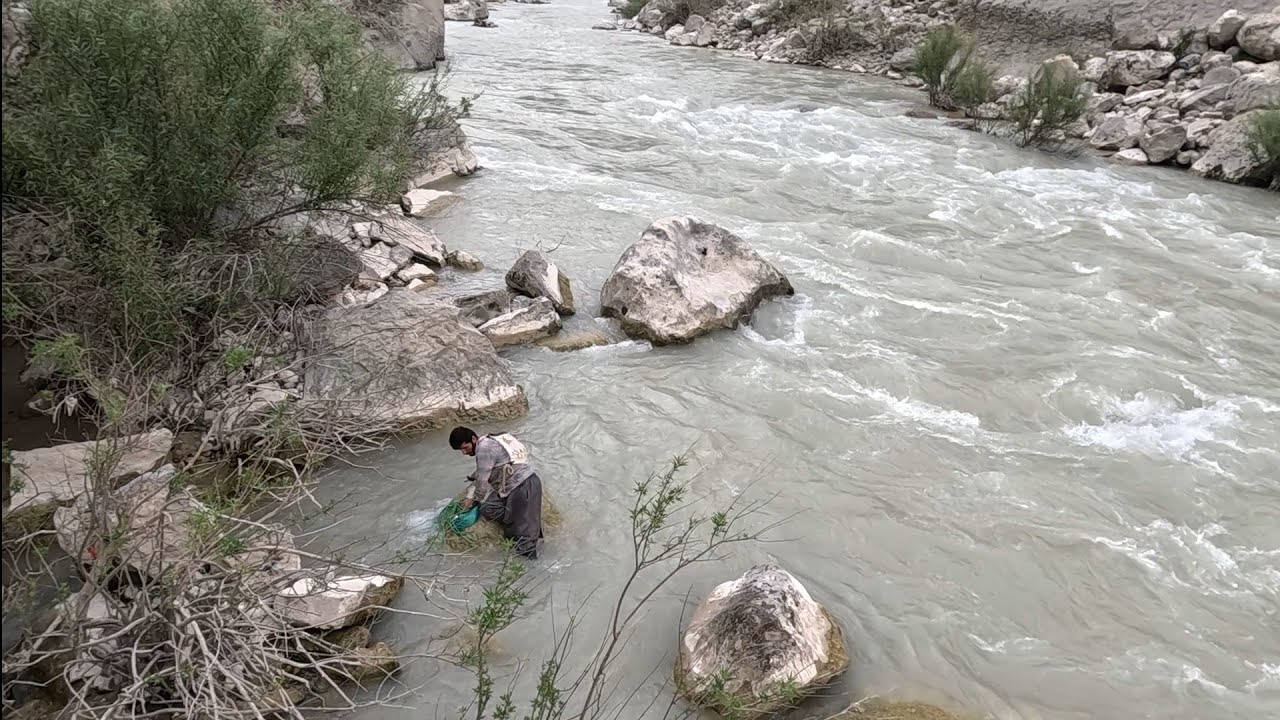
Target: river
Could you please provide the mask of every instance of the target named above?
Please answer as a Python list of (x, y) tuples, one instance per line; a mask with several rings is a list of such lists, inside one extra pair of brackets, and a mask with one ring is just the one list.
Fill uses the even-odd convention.
[[(584, 602), (582, 633), (597, 630), (630, 556), (626, 511), (633, 482), (670, 456), (692, 446), (699, 509), (711, 509), (741, 491), (774, 499), (762, 520), (792, 518), (765, 543), (684, 576), (660, 595), (621, 664), (622, 692), (663, 693), (682, 610), (756, 562), (774, 560), (797, 575), (842, 624), (852, 645), (853, 666), (828, 697), (814, 700), (798, 716), (822, 716), (867, 693), (936, 702), (978, 716), (1035, 720), (1280, 718), (1280, 195), (1201, 180), (1171, 169), (1117, 167), (1093, 157), (1059, 158), (905, 114), (923, 95), (876, 78), (757, 62), (727, 53), (671, 46), (644, 35), (588, 29), (608, 16), (603, 0), (557, 0), (556, 5), (494, 5), (495, 29), (448, 25), (452, 93), (482, 93), (466, 126), (485, 170), (455, 187), (461, 198), (433, 225), (449, 245), (481, 256), (490, 270), (448, 281), (494, 288), (522, 249), (543, 246), (572, 277), (582, 316), (598, 312), (598, 290), (618, 256), (654, 218), (687, 212), (724, 225), (745, 238), (790, 276), (797, 294), (762, 306), (752, 325), (668, 349), (632, 342), (561, 355), (533, 346), (506, 351), (530, 398), (530, 415), (505, 427), (531, 442), (548, 490), (568, 517), (538, 561), (528, 615), (498, 640), (498, 669), (505, 675), (524, 657), (528, 680), (571, 609)], [(470, 468), (438, 432), (367, 458), (377, 470), (335, 472), (325, 493), (356, 493), (362, 504), (336, 531), (339, 540), (401, 535), (409, 542)], [(403, 681), (427, 688), (403, 707), (361, 711), (364, 719), (454, 717), (471, 683), (466, 672), (425, 661), (405, 670)], [(419, 617), (392, 617), (379, 627), (403, 651), (421, 650), (434, 625)]]

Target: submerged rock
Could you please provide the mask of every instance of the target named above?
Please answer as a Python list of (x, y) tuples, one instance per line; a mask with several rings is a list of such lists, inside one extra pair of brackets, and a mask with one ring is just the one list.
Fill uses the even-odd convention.
[[(692, 700), (719, 710), (728, 701), (748, 707), (753, 716), (780, 709), (796, 698), (814, 691), (850, 667), (843, 631), (821, 604), (815, 602), (797, 578), (774, 565), (756, 566), (738, 579), (718, 585), (695, 611), (681, 639), (676, 667), (677, 689)], [(712, 685), (720, 686), (717, 692), (711, 693)]]
[(469, 324), (462, 323), (458, 307), (432, 294), (396, 288), (370, 304), (349, 308), (333, 308), (306, 323), (305, 335), (310, 357), (304, 377), (304, 401), (324, 404), (333, 416), (363, 425), (367, 429), (384, 424), (398, 429), (433, 428), (456, 422), (506, 419), (527, 413), (527, 398), (488, 339)]
[(769, 297), (794, 293), (789, 280), (739, 237), (724, 229), (690, 217), (673, 217), (657, 220), (644, 232), (640, 240), (625, 251), (601, 290), (602, 314), (620, 320), (623, 330), (631, 337), (649, 340), (658, 345), (688, 342), (715, 329), (735, 327)]
[(537, 345), (558, 352), (569, 352), (597, 346), (609, 345), (612, 341), (606, 333), (597, 328), (564, 328), (558, 333), (550, 337), (538, 341)]
[(456, 269), (467, 272), (477, 272), (484, 269), (483, 262), (466, 251), (453, 251), (448, 254), (447, 259), (447, 264)]

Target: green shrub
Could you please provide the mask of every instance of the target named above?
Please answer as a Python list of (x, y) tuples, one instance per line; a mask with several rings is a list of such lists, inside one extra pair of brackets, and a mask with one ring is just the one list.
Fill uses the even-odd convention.
[(991, 92), (995, 76), (995, 69), (984, 60), (976, 56), (970, 56), (968, 61), (963, 63), (957, 68), (951, 93), (952, 101), (961, 108), (972, 108), (987, 102)]
[(931, 30), (917, 47), (915, 64), (916, 72), (926, 85), (930, 104), (943, 109), (952, 110), (964, 107), (972, 107), (985, 102), (994, 74), (994, 70), (977, 56), (972, 40), (953, 25), (943, 25)]
[[(106, 347), (144, 365), (172, 359), (210, 330), (212, 320), (247, 309), (260, 299), (253, 287), (281, 287), (253, 276), (274, 264), (262, 262), (252, 229), (278, 217), (355, 200), (390, 202), (405, 177), (418, 134), (454, 120), (460, 111), (441, 98), (434, 82), (419, 90), (384, 57), (364, 51), (358, 21), (320, 0), (273, 6), (262, 0), (35, 0), (30, 4), (33, 54), (18, 79), (5, 87), (3, 134), (5, 216), (32, 213), (50, 225), (75, 275), (60, 277), (54, 292), (6, 262), (6, 315), (38, 314), (29, 325), (75, 322), (94, 348)], [(232, 227), (215, 221), (218, 211), (231, 207), (256, 208)], [(294, 114), (297, 132), (283, 132), (283, 120)]]
[(806, 62), (816, 63), (872, 44), (870, 29), (867, 22), (851, 19), (845, 14), (846, 6), (844, 0), (776, 0), (767, 10), (768, 16), (774, 24), (784, 28), (796, 28), (801, 30), (805, 39), (803, 58)]
[(626, 4), (616, 10), (623, 17), (629, 19), (633, 18), (648, 4), (648, 0), (629, 0)]
[(1087, 100), (1078, 92), (1078, 79), (1071, 73), (1050, 71), (1054, 66), (1041, 66), (1024, 89), (1020, 91), (1006, 109), (1005, 117), (1010, 122), (1015, 141), (1022, 147), (1033, 146), (1056, 151), (1065, 139), (1064, 130), (1082, 117)]
[(1280, 106), (1251, 113), (1249, 117), (1249, 145), (1256, 159), (1263, 165), (1262, 174), (1269, 177), (1272, 189), (1280, 189)]

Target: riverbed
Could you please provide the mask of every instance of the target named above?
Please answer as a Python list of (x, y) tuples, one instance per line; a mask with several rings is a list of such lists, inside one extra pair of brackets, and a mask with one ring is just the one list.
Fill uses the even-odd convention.
[[(496, 287), (522, 249), (541, 247), (572, 277), (583, 324), (598, 312), (598, 290), (624, 248), (656, 217), (690, 213), (739, 233), (790, 277), (797, 294), (762, 306), (751, 325), (667, 349), (629, 342), (562, 355), (532, 346), (505, 351), (530, 397), (530, 415), (503, 427), (531, 443), (546, 487), (567, 517), (538, 562), (528, 616), (499, 638), (498, 665), (504, 676), (523, 658), (528, 681), (570, 612), (579, 606), (583, 653), (593, 643), (631, 554), (626, 521), (630, 488), (665, 458), (690, 448), (697, 510), (710, 511), (739, 495), (773, 499), (759, 522), (787, 520), (772, 539), (680, 578), (659, 595), (619, 667), (622, 694), (640, 686), (638, 717), (650, 697), (663, 695), (681, 616), (712, 588), (758, 562), (775, 561), (797, 575), (842, 624), (852, 647), (853, 670), (796, 717), (824, 716), (869, 693), (935, 702), (977, 717), (1060, 720), (1280, 718), (1280, 195), (1198, 179), (1173, 169), (1117, 167), (1094, 157), (1061, 158), (903, 114), (922, 103), (922, 94), (872, 77), (758, 62), (713, 50), (673, 47), (645, 35), (589, 29), (608, 15), (603, 0), (558, 0), (555, 5), (493, 5), (494, 29), (448, 24), (452, 94), (480, 94), (466, 126), (484, 170), (453, 188), (460, 196), (432, 226), (448, 244), (483, 258), (487, 272), (444, 278), (455, 286)], [(427, 532), (431, 513), (472, 468), (437, 432), (364, 459), (377, 470), (341, 470), (326, 480), (326, 494), (353, 493), (362, 503), (337, 529), (337, 540), (390, 536), (407, 545)], [(472, 682), (465, 671), (424, 661), (407, 668), (402, 680), (426, 690), (403, 706), (360, 711), (365, 719), (455, 716)], [(403, 651), (421, 649), (438, 624), (419, 617), (391, 617), (379, 629)]]

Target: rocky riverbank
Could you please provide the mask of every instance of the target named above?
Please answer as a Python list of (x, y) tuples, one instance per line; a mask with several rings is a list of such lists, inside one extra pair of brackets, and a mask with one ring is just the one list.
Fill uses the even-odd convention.
[[(1064, 137), (1123, 164), (1177, 166), (1211, 179), (1280, 188), (1274, 160), (1258, 156), (1249, 129), (1266, 112), (1280, 112), (1280, 7), (1247, 15), (1233, 9), (1198, 27), (1175, 25), (1176, 30), (1140, 29), (1131, 15), (1125, 16), (1127, 30), (1118, 30), (1116, 25), (1072, 20), (1053, 57), (1031, 57), (1044, 43), (1005, 44), (980, 42), (998, 23), (960, 0), (914, 0), (818, 2), (732, 0), (721, 5), (707, 4), (708, 15), (695, 14), (686, 0), (651, 0), (620, 27), (661, 37), (673, 45), (724, 49), (768, 62), (803, 64), (881, 75), (918, 88), (924, 84), (911, 74), (915, 66), (915, 48), (931, 29), (951, 24), (972, 28), (979, 38), (979, 52), (1007, 69), (1026, 68), (1026, 75), (1006, 74), (994, 81), (988, 104), (971, 109), (968, 116), (997, 122), (1005, 117), (1005, 109), (1028, 84), (1028, 77), (1046, 64), (1076, 79), (1087, 108), (1080, 121), (1068, 126)], [(1072, 36), (1091, 49), (1107, 48), (1092, 56), (1066, 46)], [(1043, 16), (1026, 20), (1031, 38), (1044, 26)], [(1205, 13), (1196, 9), (1189, 17), (1202, 18)]]

